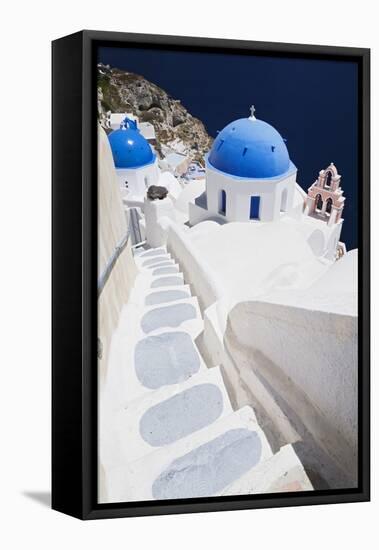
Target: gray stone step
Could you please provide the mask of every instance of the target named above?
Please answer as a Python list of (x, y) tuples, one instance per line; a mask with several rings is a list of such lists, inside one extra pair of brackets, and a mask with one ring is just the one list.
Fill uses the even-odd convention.
[(219, 368), (215, 368), (203, 370), (193, 375), (183, 382), (164, 386), (157, 390), (146, 393), (142, 397), (131, 402), (116, 414), (113, 421), (118, 440), (120, 444), (118, 452), (112, 452), (107, 461), (107, 466), (112, 467), (139, 459), (161, 447), (169, 448), (179, 440), (187, 437), (232, 413), (232, 409)]
[[(117, 359), (118, 365), (122, 365), (122, 376), (118, 375), (125, 386), (123, 394), (125, 404), (147, 393), (162, 387), (180, 383), (185, 381), (198, 372), (207, 369), (191, 335), (181, 328), (161, 330), (158, 334), (142, 335), (125, 335), (125, 338), (119, 337), (118, 342)], [(136, 332), (137, 327), (133, 327)]]
[(193, 297), (185, 298), (178, 301), (174, 301), (167, 304), (162, 304), (144, 307), (141, 313), (140, 323), (141, 336), (156, 333), (170, 329), (176, 329), (180, 328), (190, 334), (195, 338), (203, 329), (203, 322), (197, 299)]
[[(134, 462), (129, 464), (125, 491), (134, 498), (140, 500), (175, 498), (189, 498), (215, 495), (258, 464), (272, 456), (272, 452), (263, 431), (259, 427), (253, 410), (248, 406), (225, 417), (167, 448), (162, 448)], [(119, 499), (123, 500), (123, 488), (119, 487), (116, 491)]]
[(162, 305), (180, 301), (181, 300), (191, 297), (190, 288), (188, 285), (184, 285), (179, 289), (176, 288), (172, 289), (161, 289), (153, 290), (149, 289), (147, 293), (144, 301), (144, 305), (147, 306)]
[(152, 257), (158, 256), (163, 254), (167, 254), (167, 250), (166, 247), (160, 247), (156, 248), (151, 248), (146, 250), (142, 249), (137, 249), (135, 250), (139, 252), (136, 254), (139, 259), (146, 259)]
[(140, 256), (136, 258), (135, 259), (137, 266), (141, 269), (147, 269), (160, 263), (167, 262), (173, 262), (173, 261), (170, 254), (166, 253), (164, 253), (151, 257), (146, 257)]

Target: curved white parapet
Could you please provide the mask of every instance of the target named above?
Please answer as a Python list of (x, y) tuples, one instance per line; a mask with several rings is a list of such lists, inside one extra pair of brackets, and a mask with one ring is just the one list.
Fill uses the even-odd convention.
[[(324, 293), (324, 307), (318, 306), (320, 298), (312, 301), (311, 296), (303, 296), (296, 291), (264, 296), (266, 299), (239, 303), (230, 312), (224, 343), (230, 356), (238, 367), (241, 383), (248, 386), (254, 399), (261, 403), (266, 413), (275, 424), (278, 417), (276, 409), (277, 403), (294, 428), (306, 442), (308, 455), (318, 456), (323, 465), (323, 474), (333, 487), (348, 482), (352, 487), (357, 481), (357, 390), (358, 386), (357, 355), (358, 324), (356, 315), (341, 312), (342, 303), (337, 300), (335, 309)], [(261, 399), (260, 384), (272, 399)], [(345, 294), (343, 300), (349, 301)]]
[(207, 263), (197, 252), (191, 241), (190, 235), (192, 231), (186, 232), (178, 226), (172, 224), (169, 228), (168, 232), (167, 247), (173, 256), (179, 263), (187, 281), (192, 285), (199, 300), (200, 305), (204, 309), (226, 295), (216, 277)]

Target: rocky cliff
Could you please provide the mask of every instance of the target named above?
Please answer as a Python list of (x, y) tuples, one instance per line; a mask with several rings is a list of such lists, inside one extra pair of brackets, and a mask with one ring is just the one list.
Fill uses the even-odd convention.
[(213, 140), (208, 134), (202, 122), (189, 113), (179, 100), (173, 98), (162, 89), (139, 75), (100, 64), (98, 64), (98, 97), (99, 119), (102, 126), (106, 129), (106, 115), (107, 111), (116, 112), (127, 112), (132, 113), (139, 118), (140, 122), (149, 122), (154, 126), (157, 139), (156, 149), (162, 157), (167, 147), (175, 151), (189, 155), (192, 159), (204, 164), (204, 155), (209, 149)]

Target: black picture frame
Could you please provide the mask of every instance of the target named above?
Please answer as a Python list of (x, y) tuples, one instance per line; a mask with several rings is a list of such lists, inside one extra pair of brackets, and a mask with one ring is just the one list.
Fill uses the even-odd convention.
[[(53, 195), (52, 200), (53, 224), (52, 361), (52, 508), (81, 519), (90, 519), (290, 506), (366, 501), (370, 499), (370, 49), (322, 46), (108, 32), (85, 30), (52, 42), (52, 116)], [(284, 494), (205, 498), (201, 499), (100, 504), (96, 503), (97, 471), (97, 283), (97, 190), (96, 73), (96, 49), (98, 45), (160, 47), (201, 51), (222, 51), (291, 57), (296, 56), (321, 59), (354, 60), (359, 66), (359, 167), (360, 181), (359, 218), (359, 441), (359, 488)]]

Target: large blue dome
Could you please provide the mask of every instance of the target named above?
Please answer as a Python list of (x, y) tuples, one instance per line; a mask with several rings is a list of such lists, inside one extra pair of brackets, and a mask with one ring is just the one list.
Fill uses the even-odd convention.
[(123, 127), (112, 132), (108, 136), (116, 168), (137, 168), (154, 162), (155, 156), (150, 145), (146, 139), (144, 138), (136, 127)]
[(219, 170), (234, 176), (259, 179), (276, 177), (288, 171), (291, 164), (286, 144), (278, 131), (266, 122), (253, 118), (243, 118), (228, 124), (218, 135), (214, 142), (208, 157), (209, 164)]

